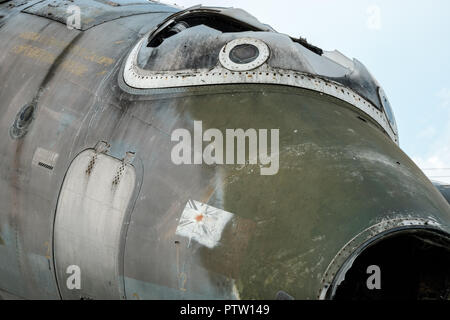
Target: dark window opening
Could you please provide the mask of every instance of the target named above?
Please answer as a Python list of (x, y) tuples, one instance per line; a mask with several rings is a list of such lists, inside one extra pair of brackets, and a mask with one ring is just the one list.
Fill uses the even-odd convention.
[(185, 15), (176, 20), (165, 28), (156, 33), (154, 36), (150, 38), (147, 47), (157, 47), (166, 39), (186, 29), (200, 25), (204, 25), (222, 32), (225, 33), (229, 33), (251, 31), (262, 31), (257, 28), (218, 13), (206, 12), (200, 12), (198, 13), (193, 13), (189, 15)]
[[(337, 287), (334, 299), (339, 300), (445, 300), (450, 299), (450, 239), (425, 230), (421, 231), (402, 231), (404, 232), (380, 240), (363, 251), (355, 260), (345, 275), (345, 280)], [(368, 273), (367, 268), (374, 265), (379, 266), (381, 290), (374, 288), (370, 290), (367, 285), (367, 280), (374, 273)]]
[[(180, 16), (162, 30), (157, 30), (149, 39), (147, 47), (155, 48), (162, 44), (164, 40), (186, 29), (200, 25), (204, 25), (224, 33), (230, 33), (252, 31), (267, 31), (248, 24), (244, 22), (222, 14), (218, 12), (208, 11), (204, 11), (200, 12), (192, 12)], [(298, 43), (313, 52), (319, 55), (323, 55), (323, 50), (309, 43), (303, 38), (297, 38), (290, 37), (292, 41)]]

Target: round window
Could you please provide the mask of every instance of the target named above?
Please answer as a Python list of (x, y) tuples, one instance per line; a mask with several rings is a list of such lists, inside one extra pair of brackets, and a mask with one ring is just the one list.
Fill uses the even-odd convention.
[(220, 52), (219, 59), (222, 66), (229, 70), (236, 71), (246, 71), (254, 69), (260, 66), (266, 62), (269, 56), (269, 47), (263, 42), (261, 40), (249, 38), (239, 38), (231, 41), (224, 46)]

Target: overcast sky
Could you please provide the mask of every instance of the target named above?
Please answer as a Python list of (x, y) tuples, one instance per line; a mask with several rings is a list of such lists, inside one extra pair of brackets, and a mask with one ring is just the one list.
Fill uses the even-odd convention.
[[(198, 4), (242, 8), (258, 18), (261, 22), (269, 24), (279, 32), (298, 37), (305, 37), (309, 42), (326, 50), (338, 50), (351, 58), (356, 58), (362, 62), (382, 85), (389, 98), (394, 110), (399, 131), (401, 148), (422, 168), (450, 168), (450, 0), (379, 0), (375, 1), (361, 0), (214, 0), (168, 0), (163, 2), (187, 7)], [(427, 175), (437, 180), (450, 182), (450, 170), (424, 170)]]

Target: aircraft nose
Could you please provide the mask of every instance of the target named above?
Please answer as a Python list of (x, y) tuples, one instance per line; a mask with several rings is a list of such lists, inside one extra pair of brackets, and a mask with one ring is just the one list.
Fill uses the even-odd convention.
[[(427, 243), (448, 248), (448, 243), (443, 240), (450, 231), (450, 207), (434, 186), (378, 125), (346, 102), (310, 90), (262, 85), (227, 85), (176, 92), (164, 105), (160, 114), (152, 118), (152, 125), (166, 132), (156, 142), (159, 154), (143, 154), (143, 162), (152, 162), (152, 175), (146, 176), (132, 218), (127, 234), (125, 267), (127, 292), (144, 297), (174, 297), (168, 288), (177, 288), (176, 297), (207, 298), (275, 299), (280, 291), (295, 299), (308, 299), (349, 297), (345, 292), (356, 292), (353, 286), (365, 288), (368, 278), (380, 268), (381, 286), (398, 271), (388, 262), (400, 256), (398, 252), (416, 250), (414, 254), (402, 259), (413, 264), (424, 259), (445, 265), (444, 255), (440, 250), (422, 251), (418, 249)], [(377, 248), (391, 248), (384, 259)], [(424, 277), (441, 271), (432, 268)], [(150, 102), (142, 103), (142, 110), (148, 110)], [(441, 275), (426, 282), (441, 281)], [(434, 285), (433, 293), (441, 291)], [(347, 291), (339, 290), (340, 283)], [(158, 264), (151, 258), (158, 256)], [(387, 240), (397, 234), (398, 238)], [(395, 288), (385, 294), (391, 295)]]
[[(211, 139), (203, 144), (203, 158), (197, 168), (211, 169), (214, 183), (210, 192), (200, 202), (207, 206), (229, 214), (225, 224), (208, 223), (206, 218), (202, 220), (209, 236), (200, 242), (182, 232), (177, 235), (204, 246), (200, 251), (199, 265), (206, 269), (234, 280), (236, 296), (243, 299), (275, 299), (280, 291), (295, 299), (347, 297), (344, 289), (336, 291), (340, 284), (349, 292), (355, 289), (351, 285), (366, 288), (368, 261), (373, 258), (373, 264), (379, 266), (386, 282), (398, 271), (387, 262), (396, 260), (402, 250), (416, 250), (414, 254), (402, 259), (413, 264), (422, 259), (444, 263), (442, 252), (437, 249), (445, 237), (436, 235), (448, 232), (449, 212), (448, 205), (412, 161), (375, 125), (344, 103), (309, 91), (259, 86), (236, 89), (228, 87), (225, 95), (219, 88), (217, 93), (186, 98), (184, 102), (190, 121), (176, 126), (187, 128), (193, 141), (198, 133), (214, 132), (223, 139), (223, 162), (209, 164), (204, 157)], [(239, 163), (239, 142), (235, 136), (233, 162), (227, 160), (228, 144), (226, 130), (241, 128), (245, 138), (245, 161)], [(258, 147), (252, 163), (251, 139), (259, 139), (263, 131), (267, 136), (265, 153), (274, 161), (261, 164)], [(420, 251), (421, 245), (432, 242), (436, 251)], [(272, 174), (264, 175), (262, 168), (276, 167)], [(384, 257), (377, 248), (389, 248)], [(220, 230), (220, 236), (214, 238), (212, 230)], [(343, 281), (345, 273), (352, 279), (349, 283)], [(190, 165), (196, 168), (194, 155)], [(270, 136), (275, 128), (279, 135)], [(275, 148), (270, 144), (274, 141), (279, 142)], [(179, 169), (185, 168), (180, 160)], [(359, 270), (354, 277), (352, 270)], [(353, 260), (356, 267), (351, 269)]]

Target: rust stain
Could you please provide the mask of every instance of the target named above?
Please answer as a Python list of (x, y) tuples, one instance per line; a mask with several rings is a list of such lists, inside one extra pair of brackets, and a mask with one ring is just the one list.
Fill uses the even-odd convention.
[(92, 172), (94, 167), (97, 159), (97, 154), (94, 154), (88, 165), (88, 166), (85, 172), (89, 177)]
[(176, 256), (177, 270), (177, 274), (179, 274), (179, 269), (180, 271), (179, 266), (179, 241), (175, 241), (176, 249)]
[[(12, 48), (12, 52), (15, 54), (21, 55), (36, 61), (41, 62), (48, 64), (52, 64), (57, 60), (57, 56), (50, 52), (46, 50), (30, 45), (17, 45)], [(88, 67), (83, 64), (70, 59), (66, 59), (61, 65), (63, 69), (75, 75), (80, 76), (84, 75), (88, 71)]]
[(215, 187), (211, 185), (208, 187), (205, 192), (205, 196), (201, 198), (201, 202), (206, 203), (208, 203), (211, 198), (213, 195), (215, 191)]
[[(115, 61), (115, 59), (105, 56), (100, 55), (96, 52), (78, 45), (73, 45), (70, 53), (83, 59), (92, 62), (96, 63), (100, 65), (107, 66), (112, 65)], [(24, 32), (19, 35), (19, 38), (35, 42), (41, 44), (45, 46), (49, 46), (58, 48), (63, 49), (67, 47), (70, 43), (69, 41), (61, 40), (34, 32)]]
[(90, 23), (96, 20), (93, 18), (85, 18), (84, 20), (83, 18), (83, 23), (86, 24)]
[(16, 54), (20, 54), (27, 57), (43, 62), (50, 64), (54, 62), (56, 58), (57, 57), (53, 54), (43, 49), (29, 45), (17, 45), (12, 48), (12, 52)]
[(175, 241), (176, 249), (176, 258), (177, 272), (178, 284), (179, 282), (178, 289), (181, 291), (186, 291), (185, 285), (187, 281), (187, 277), (186, 273), (181, 271), (180, 264), (180, 243), (179, 241)]
[(180, 275), (181, 283), (181, 285), (179, 289), (181, 291), (186, 291), (187, 289), (185, 287), (187, 281), (187, 277), (186, 273), (182, 272)]
[(112, 184), (113, 186), (117, 186), (119, 183), (121, 179), (121, 175), (122, 176), (125, 169), (125, 165), (122, 161), (122, 163), (119, 168), (113, 180)]
[(24, 32), (20, 34), (19, 33), (19, 38), (26, 40), (30, 40), (32, 41), (41, 43), (45, 45), (50, 46), (62, 48), (66, 47), (69, 43), (68, 41), (62, 41), (57, 39), (53, 37), (47, 37), (36, 32)]
[(50, 256), (50, 247), (49, 242), (46, 241), (44, 244), (44, 245), (46, 248), (46, 252), (45, 259), (46, 257), (49, 261), (51, 257)]

